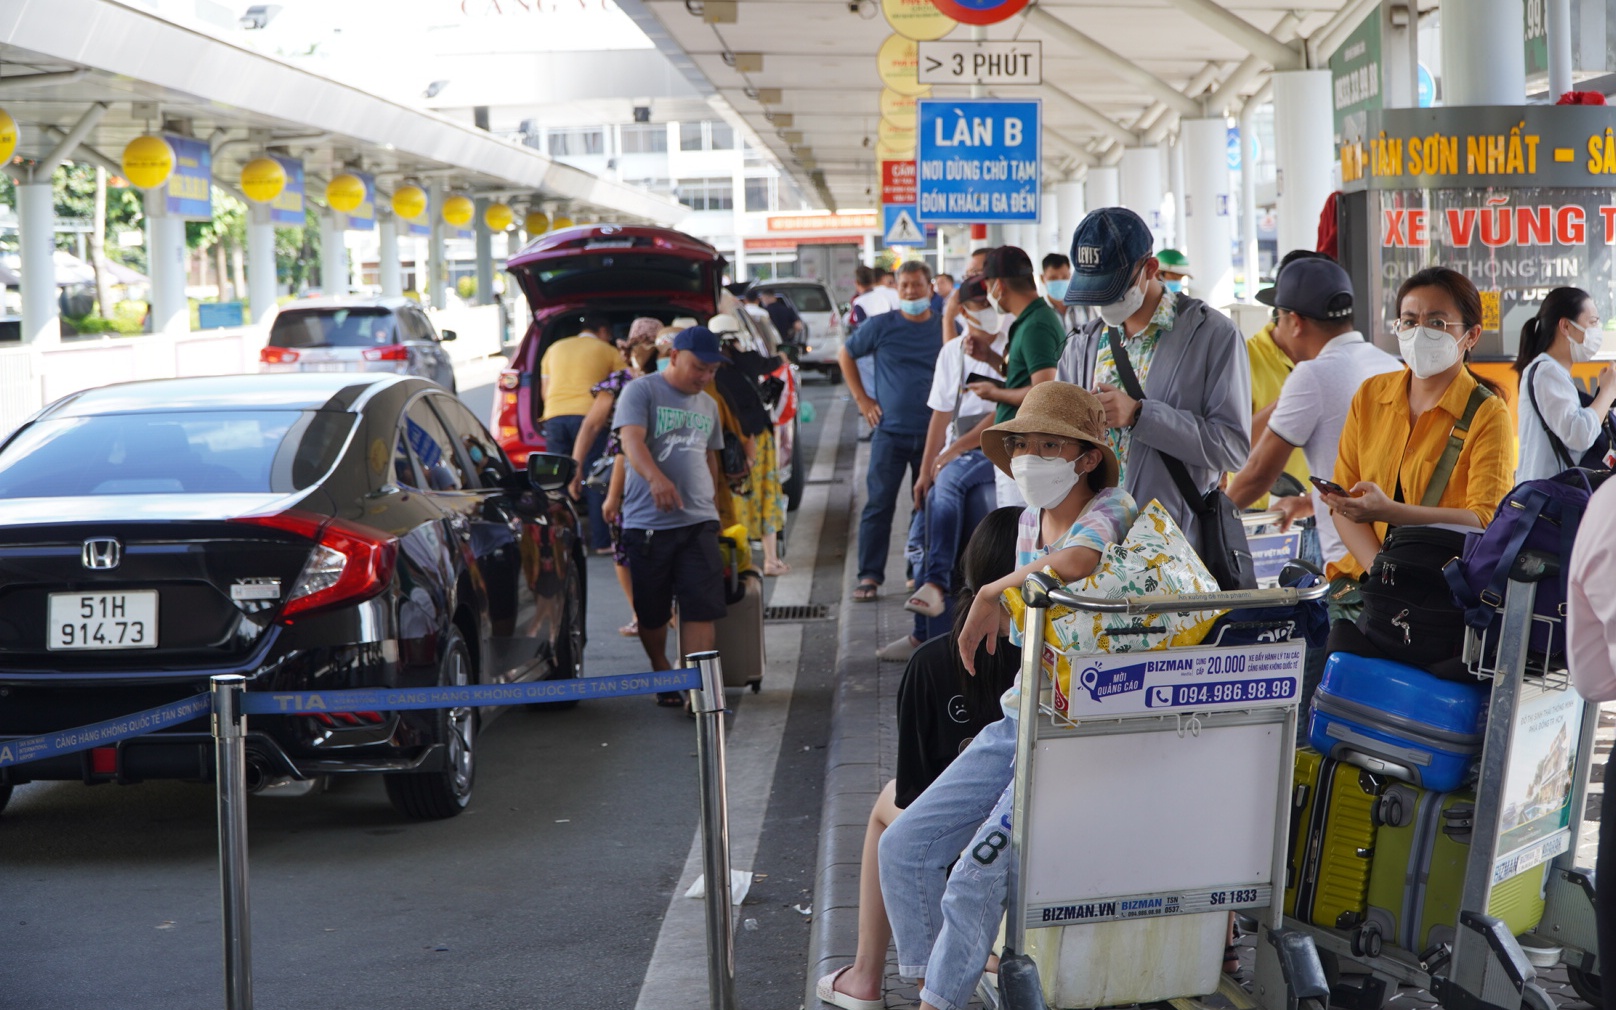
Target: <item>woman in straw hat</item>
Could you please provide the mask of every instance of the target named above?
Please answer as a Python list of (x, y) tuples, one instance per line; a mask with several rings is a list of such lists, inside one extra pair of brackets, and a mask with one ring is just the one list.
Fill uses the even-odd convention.
[[(991, 952), (1005, 901), (1013, 755), (1016, 749), (1019, 684), (1000, 699), (1006, 717), (984, 728), (966, 749), (889, 827), (880, 842), (880, 880), (897, 947), (900, 975), (921, 980), (922, 1008), (958, 1010), (968, 1003)], [(972, 672), (979, 643), (993, 653), (999, 628), (1010, 619), (1000, 602), (1003, 590), (1020, 586), (1029, 574), (1051, 568), (1067, 583), (1085, 578), (1096, 569), (1106, 546), (1123, 539), (1138, 513), (1132, 498), (1117, 486), (1119, 464), (1107, 441), (1104, 409), (1094, 395), (1074, 384), (1054, 381), (1032, 386), (1014, 418), (984, 430), (981, 448), (996, 467), (1013, 477), (1028, 506), (1019, 521), (1015, 572), (979, 588), (957, 639), (962, 662)], [(1018, 628), (1010, 627), (1011, 640), (1019, 642)]]

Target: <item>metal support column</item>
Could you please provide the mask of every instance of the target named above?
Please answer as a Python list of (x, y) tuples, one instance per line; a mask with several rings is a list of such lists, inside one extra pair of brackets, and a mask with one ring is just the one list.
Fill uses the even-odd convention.
[(685, 665), (700, 668), (703, 688), (691, 693), (692, 710), (696, 718), (703, 849), (710, 1000), (711, 1010), (737, 1010), (734, 988), (735, 971), (730, 878), (729, 829), (727, 810), (727, 773), (725, 761), (724, 692), (719, 653), (711, 651), (687, 655)]
[(1119, 193), (1121, 205), (1140, 215), (1152, 231), (1159, 249), (1163, 243), (1163, 222), (1161, 212), (1163, 197), (1160, 151), (1154, 147), (1130, 147), (1123, 150), (1120, 164)]
[(217, 802), (223, 934), (223, 962), (226, 1010), (251, 1010), (253, 1004), (251, 968), (250, 907), (248, 876), (247, 793), (245, 779), (245, 717), (241, 710), (246, 678), (238, 674), (211, 677), (213, 706), (212, 729), (215, 742)]
[(1068, 250), (1069, 241), (1062, 241), (1059, 229), (1058, 196), (1054, 185), (1049, 185), (1042, 192), (1040, 202), (1040, 218), (1037, 226), (1040, 248), (1043, 253), (1057, 252), (1065, 254)]
[(166, 186), (144, 192), (145, 208), (149, 223), (148, 234), (148, 264), (151, 283), (151, 301), (150, 310), (151, 332), (186, 333), (190, 330), (189, 307), (185, 292), (187, 276), (187, 251), (184, 222), (180, 217), (169, 215), (166, 208)]
[(1227, 305), (1233, 298), (1233, 277), (1231, 248), (1230, 181), (1226, 155), (1227, 129), (1225, 120), (1221, 117), (1186, 119), (1181, 122), (1181, 135), (1184, 146), (1187, 239), (1181, 247), (1193, 264), (1196, 273), (1195, 286), (1199, 296), (1213, 306)]
[(484, 214), (490, 202), (487, 198), (478, 198), (475, 202), (475, 216), (474, 220), (475, 232), (475, 276), (476, 288), (474, 304), (481, 305), (493, 304), (493, 294), (492, 234), (484, 219)]
[(403, 290), (399, 250), (398, 219), (391, 211), (378, 207), (379, 283), (383, 296), (394, 297), (401, 295)]
[(44, 182), (16, 184), (18, 227), (21, 258), (22, 340), (27, 343), (46, 345), (58, 343), (61, 338), (54, 261), (54, 202), (50, 176), (46, 173)]
[(1462, 3), (1444, 5), (1441, 18), (1442, 74), (1445, 104), (1450, 107), (1476, 105), (1521, 105), (1525, 99), (1525, 56), (1522, 38), (1524, 15), (1522, 0), (1467, 0)]
[(329, 211), (320, 216), (321, 264), (321, 292), (328, 296), (348, 293), (350, 286), (349, 265), (345, 239), (346, 215)]
[(1333, 147), (1333, 114), (1331, 72), (1327, 70), (1305, 70), (1273, 74), (1278, 240), (1280, 252), (1298, 248), (1314, 249), (1317, 241), (1317, 226), (1320, 214), (1332, 189)]
[(421, 291), (428, 304), (440, 310), (446, 307), (445, 229), (441, 214), (445, 193), (442, 182), (433, 182), (431, 188), (429, 205), (431, 214), (430, 235), (428, 241), (428, 265), (426, 282)]
[(276, 304), (278, 291), (274, 225), (271, 219), (272, 208), (269, 204), (253, 203), (249, 205), (249, 218), (247, 226), (248, 282), (252, 322), (262, 322)]
[(1084, 186), (1085, 204), (1090, 211), (1107, 207), (1119, 206), (1120, 202), (1119, 170), (1114, 166), (1096, 166), (1090, 168)]

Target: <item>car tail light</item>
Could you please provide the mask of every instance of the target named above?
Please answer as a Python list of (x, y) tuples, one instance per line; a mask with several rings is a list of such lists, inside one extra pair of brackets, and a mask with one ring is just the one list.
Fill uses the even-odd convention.
[(499, 389), (505, 391), (513, 391), (519, 388), (520, 384), (520, 373), (515, 370), (505, 370), (500, 373), (497, 384)]
[(292, 349), (266, 346), (260, 350), (260, 362), (267, 364), (288, 364), (295, 363), (299, 357), (299, 352)]
[(113, 747), (91, 748), (90, 755), (91, 771), (95, 774), (117, 774), (117, 749)]
[(521, 435), (518, 418), (520, 371), (507, 369), (501, 372), (497, 382), (492, 426), (497, 440), (515, 460)]
[(368, 361), (404, 361), (408, 359), (408, 350), (404, 345), (393, 344), (379, 347), (367, 348), (362, 351), (363, 358)]
[(313, 541), (313, 551), (287, 598), (280, 616), (284, 618), (341, 604), (351, 604), (377, 596), (391, 582), (396, 564), (398, 545), (397, 539), (381, 531), (347, 521), (294, 511), (241, 518), (238, 522), (285, 531)]

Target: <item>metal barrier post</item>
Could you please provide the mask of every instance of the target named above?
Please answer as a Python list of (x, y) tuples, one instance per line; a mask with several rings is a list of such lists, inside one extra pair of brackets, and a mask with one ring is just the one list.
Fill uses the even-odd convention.
[(725, 745), (723, 680), (719, 655), (715, 650), (686, 656), (686, 665), (698, 667), (702, 675), (702, 688), (691, 693), (693, 710), (696, 718), (703, 844), (710, 1001), (711, 1010), (737, 1010), (734, 988), (734, 949), (732, 923)]
[(249, 912), (247, 812), (246, 808), (244, 715), (240, 709), (246, 678), (238, 674), (211, 677), (213, 706), (212, 729), (215, 741), (223, 938), (223, 959), (226, 1010), (252, 1010), (251, 947)]

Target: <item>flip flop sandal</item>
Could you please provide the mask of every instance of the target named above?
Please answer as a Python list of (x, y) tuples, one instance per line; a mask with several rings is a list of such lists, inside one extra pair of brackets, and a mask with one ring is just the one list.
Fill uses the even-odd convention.
[(638, 636), (639, 630), (637, 625), (637, 621), (631, 621), (630, 623), (619, 628), (618, 632), (620, 636), (628, 638), (633, 638)]
[(882, 999), (870, 1000), (860, 999), (835, 990), (833, 982), (850, 969), (853, 965), (848, 965), (820, 978), (816, 985), (816, 995), (822, 1002), (848, 1010), (883, 1010), (885, 1005)]
[(874, 583), (861, 583), (853, 591), (852, 596), (853, 602), (873, 602), (878, 598), (879, 585)]
[(768, 577), (778, 577), (787, 574), (791, 571), (791, 566), (784, 562), (780, 562), (774, 565), (765, 565), (764, 570), (764, 575)]
[(932, 619), (941, 616), (946, 608), (941, 591), (933, 584), (927, 583), (916, 590), (904, 605), (904, 609)]

